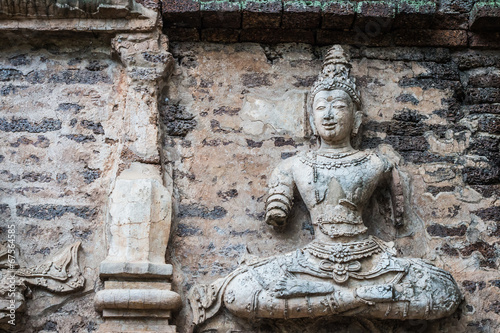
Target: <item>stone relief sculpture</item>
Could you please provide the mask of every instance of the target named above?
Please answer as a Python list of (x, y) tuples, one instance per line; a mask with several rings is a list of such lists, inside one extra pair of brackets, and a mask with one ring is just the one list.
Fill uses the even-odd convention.
[(234, 315), (245, 318), (274, 318), (279, 319), (330, 316), (353, 316), (382, 319), (434, 319), (450, 315), (455, 311), (462, 299), (458, 286), (450, 273), (420, 259), (398, 258), (392, 244), (368, 235), (362, 213), (376, 187), (384, 180), (391, 185), (394, 223), (401, 224), (405, 215), (403, 202), (404, 192), (400, 180), (397, 155), (386, 147), (364, 151), (354, 149), (351, 145), (351, 137), (358, 132), (362, 116), (360, 96), (350, 72), (351, 66), (346, 52), (339, 46), (333, 46), (326, 55), (322, 70), (309, 95), (309, 118), (313, 131), (320, 139), (319, 149), (292, 157), (280, 163), (271, 176), (266, 207), (266, 223), (275, 226), (284, 226), (292, 208), (294, 190), (299, 193), (310, 214), (316, 238), (304, 247), (292, 252), (244, 264), (227, 276), (209, 285), (196, 285), (190, 291), (189, 299), (193, 312), (195, 324), (199, 324), (214, 316), (224, 306)]
[(85, 280), (79, 269), (78, 260), (78, 250), (81, 244), (80, 242), (76, 242), (45, 262), (39, 265), (27, 268), (19, 268), (17, 263), (13, 264), (7, 243), (0, 245), (0, 327), (16, 317), (11, 314), (24, 312), (26, 305), (26, 298), (30, 296), (31, 288), (35, 288), (40, 287), (56, 293), (66, 293), (81, 290), (84, 286)]

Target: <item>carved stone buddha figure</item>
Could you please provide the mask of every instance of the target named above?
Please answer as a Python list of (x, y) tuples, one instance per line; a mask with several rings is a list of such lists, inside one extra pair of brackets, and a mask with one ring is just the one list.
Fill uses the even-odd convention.
[(322, 70), (309, 95), (309, 116), (312, 129), (321, 140), (318, 150), (296, 155), (280, 163), (271, 175), (266, 206), (266, 223), (277, 226), (284, 226), (292, 208), (293, 194), (298, 192), (309, 211), (314, 228), (315, 240), (293, 252), (255, 261), (241, 266), (232, 273), (208, 286), (198, 285), (192, 288), (189, 297), (194, 316), (194, 323), (199, 324), (216, 314), (223, 304), (233, 315), (245, 318), (295, 318), (340, 315), (384, 319), (435, 319), (449, 315), (455, 311), (462, 297), (455, 281), (449, 273), (420, 259), (398, 258), (391, 244), (369, 235), (361, 214), (380, 182), (388, 182), (392, 195), (394, 223), (401, 223), (404, 216), (402, 197), (404, 193), (399, 183), (397, 154), (380, 149), (361, 151), (351, 147), (351, 137), (356, 134), (361, 123), (360, 98), (354, 81), (350, 76), (350, 63), (347, 55), (340, 46), (333, 46), (326, 55)]

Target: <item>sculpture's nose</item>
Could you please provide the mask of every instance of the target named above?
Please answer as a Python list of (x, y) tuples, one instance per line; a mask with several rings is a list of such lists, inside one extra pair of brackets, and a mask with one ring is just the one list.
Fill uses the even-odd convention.
[(324, 117), (324, 119), (329, 120), (334, 118), (334, 109), (332, 105), (330, 104), (327, 108), (327, 112), (325, 112)]

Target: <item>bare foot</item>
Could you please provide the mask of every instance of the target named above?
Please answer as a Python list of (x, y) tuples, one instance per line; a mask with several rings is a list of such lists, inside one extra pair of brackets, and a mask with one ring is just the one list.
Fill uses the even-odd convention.
[(334, 286), (332, 283), (324, 282), (317, 282), (300, 279), (298, 279), (292, 276), (284, 276), (275, 284), (274, 290), (276, 293), (276, 297), (281, 298), (288, 298), (302, 296), (322, 294), (326, 294), (330, 293), (334, 291)]

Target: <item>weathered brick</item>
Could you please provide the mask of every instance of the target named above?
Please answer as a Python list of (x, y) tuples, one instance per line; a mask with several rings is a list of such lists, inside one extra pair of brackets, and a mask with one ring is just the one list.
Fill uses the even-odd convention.
[(474, 4), (477, 0), (439, 0), (439, 11), (445, 13), (469, 13), (472, 9)]
[(216, 206), (211, 209), (202, 205), (196, 204), (179, 204), (178, 217), (180, 218), (193, 217), (212, 220), (216, 219), (220, 219), (226, 216), (227, 212), (224, 208), (220, 206)]
[(254, 28), (279, 28), (281, 23), (283, 6), (281, 0), (271, 0), (267, 1), (261, 0), (250, 0), (242, 3), (242, 10), (243, 14), (242, 19), (242, 25), (243, 29)]
[(282, 27), (286, 29), (313, 29), (319, 27), (321, 19), (321, 3), (319, 2), (300, 0), (283, 0), (283, 4)]
[(479, 104), (475, 105), (467, 105), (463, 106), (464, 110), (468, 111), (471, 114), (479, 113), (483, 113), (500, 114), (500, 104)]
[(491, 244), (487, 243), (483, 241), (478, 241), (460, 249), (460, 253), (464, 256), (470, 256), (474, 252), (478, 252), (484, 257), (484, 261), (481, 262), (480, 265), (492, 268), (496, 268), (495, 262), (498, 256), (495, 246)]
[(24, 77), (25, 81), (26, 81), (31, 84), (42, 84), (46, 82), (47, 78), (48, 71), (44, 70), (36, 70), (26, 74)]
[(23, 76), (22, 72), (16, 69), (10, 68), (0, 68), (0, 81), (11, 81), (19, 79), (23, 77)]
[(234, 116), (238, 114), (241, 110), (241, 108), (235, 108), (226, 106), (222, 106), (218, 108), (213, 110), (213, 114), (216, 115), (225, 115)]
[(397, 97), (394, 99), (398, 102), (403, 103), (410, 103), (413, 105), (418, 105), (420, 101), (414, 96), (411, 94), (402, 94)]
[(49, 172), (25, 172), (21, 175), (21, 179), (22, 179), (29, 182), (40, 182), (47, 183), (52, 181), (52, 174)]
[(24, 85), (19, 85), (7, 84), (9, 85), (5, 85), (0, 88), (0, 95), (2, 96), (13, 95), (18, 93), (19, 92), (28, 88), (28, 86)]
[(305, 43), (314, 44), (314, 32), (310, 30), (298, 30), (266, 29), (247, 29), (241, 31), (240, 38), (241, 42), (275, 43), (289, 43), (293, 42), (300, 43)]
[(175, 232), (178, 237), (184, 237), (196, 235), (202, 235), (203, 233), (201, 229), (199, 228), (190, 226), (183, 223), (178, 223), (177, 227)]
[(429, 28), (433, 29), (442, 30), (450, 29), (455, 30), (466, 30), (468, 27), (468, 23), (469, 17), (468, 13), (445, 13), (438, 11), (433, 17), (431, 26)]
[(454, 157), (448, 156), (443, 156), (431, 153), (427, 151), (401, 151), (400, 153), (403, 158), (405, 162), (418, 164), (429, 163), (441, 163), (439, 162), (455, 163)]
[(71, 140), (75, 141), (79, 143), (84, 143), (95, 142), (96, 140), (94, 136), (92, 135), (74, 134), (68, 134), (70, 135), (65, 135), (63, 136)]
[(457, 227), (446, 226), (438, 224), (434, 224), (427, 227), (427, 233), (432, 236), (443, 237), (449, 237), (464, 236), (467, 230), (467, 226), (465, 225), (455, 226)]
[(490, 304), (485, 310), (485, 312), (493, 312), (498, 315), (500, 314), (500, 301), (495, 301), (491, 303)]
[(475, 48), (481, 48), (496, 49), (500, 48), (500, 32), (468, 32), (469, 46)]
[(456, 187), (454, 186), (435, 186), (431, 185), (426, 187), (426, 192), (428, 192), (435, 196), (440, 193), (445, 192), (454, 192)]
[(458, 64), (459, 68), (463, 70), (481, 67), (500, 66), (500, 56), (496, 53), (488, 52), (488, 53), (470, 49), (465, 51), (460, 51), (453, 54), (453, 60)]
[(410, 47), (385, 47), (383, 48), (365, 48), (361, 50), (361, 56), (372, 59), (376, 59), (394, 61), (424, 61), (440, 63), (449, 63), (451, 59), (449, 49), (441, 48), (434, 48), (430, 47), (426, 48)]
[(316, 40), (317, 44), (321, 45), (342, 44), (350, 44), (372, 46), (388, 46), (392, 45), (392, 39), (390, 34), (382, 33), (375, 35), (371, 36), (360, 30), (354, 31), (342, 31), (322, 30), (318, 30), (316, 36)]
[(496, 136), (481, 134), (480, 135), (476, 135), (471, 138), (468, 149), (468, 153), (476, 155), (484, 156), (493, 163), (500, 164), (500, 138)]
[(198, 28), (201, 27), (200, 3), (197, 0), (162, 0), (162, 9), (164, 25), (166, 27), (194, 27)]
[(483, 115), (479, 118), (478, 125), (478, 130), (482, 132), (485, 132), (491, 134), (500, 134), (500, 115)]
[(469, 88), (465, 90), (466, 96), (465, 102), (468, 104), (495, 103), (500, 103), (500, 88)]
[(13, 66), (19, 66), (30, 65), (32, 62), (31, 58), (26, 55), (28, 54), (19, 54), (9, 57), (9, 63)]
[(385, 142), (389, 144), (394, 147), (397, 151), (425, 151), (430, 147), (426, 140), (423, 136), (386, 136)]
[[(499, 197), (500, 195), (500, 185), (496, 184), (498, 185), (472, 185), (471, 187), (476, 191), (480, 193), (483, 197), (488, 198), (495, 196)], [(500, 228), (497, 228), (497, 231), (500, 231)]]
[(440, 64), (432, 62), (419, 62), (419, 66), (420, 65), (428, 70), (427, 71), (418, 75), (417, 78), (421, 79), (422, 78), (432, 78), (442, 80), (450, 80), (459, 81), (460, 79), (458, 68), (455, 63), (450, 63)]
[(488, 69), (485, 71), (469, 73), (468, 80), (468, 85), (474, 87), (489, 87), (500, 88), (500, 70), (494, 70)]
[(11, 217), (11, 210), (8, 204), (0, 204), (0, 218), (5, 219)]
[(477, 281), (464, 280), (462, 283), (462, 285), (466, 291), (470, 293), (474, 293), (477, 289), (481, 290), (485, 288), (486, 284), (484, 281), (477, 282)]
[(500, 28), (500, 3), (492, 2), (493, 1), (485, 2), (479, 1), (475, 3), (473, 8), (470, 13), (470, 29), (477, 31), (481, 30), (498, 31)]
[(263, 141), (255, 141), (250, 139), (246, 139), (247, 145), (250, 148), (261, 148), (263, 144)]
[(202, 41), (222, 43), (233, 43), (238, 42), (239, 38), (239, 30), (230, 29), (214, 28), (210, 28), (201, 30), (201, 39)]
[(85, 107), (75, 103), (60, 103), (57, 110), (64, 111), (71, 111), (75, 113), (76, 114)]
[(190, 42), (199, 41), (200, 39), (200, 33), (198, 29), (196, 28), (168, 28), (164, 30), (170, 41), (186, 42)]
[(343, 30), (350, 29), (354, 21), (355, 15), (355, 6), (352, 1), (342, 0), (337, 1), (324, 1), (322, 8), (322, 22), (321, 27), (322, 29)]
[(359, 30), (365, 33), (369, 36), (374, 37), (391, 29), (396, 12), (396, 7), (395, 3), (386, 1), (363, 1), (358, 3), (356, 10), (356, 15), (354, 25), (356, 30)]
[(91, 219), (97, 214), (97, 210), (95, 207), (85, 206), (52, 205), (47, 204), (42, 205), (20, 204), (16, 206), (16, 212), (17, 216), (25, 217), (43, 220), (51, 220), (57, 217), (60, 217), (66, 214), (71, 213), (78, 217), (85, 219)]
[(156, 9), (154, 10), (160, 9), (161, 5), (161, 0), (134, 0), (138, 3), (139, 3), (145, 7), (151, 9)]
[(86, 70), (64, 70), (50, 76), (48, 82), (51, 83), (77, 84), (86, 84), (93, 85), (101, 82), (104, 83), (111, 83), (111, 78), (104, 72), (98, 72)]
[(272, 86), (272, 82), (269, 74), (265, 73), (244, 73), (241, 77), (241, 81), (244, 87), (251, 88), (265, 86)]
[(491, 207), (490, 207), (474, 211), (472, 213), (478, 216), (482, 219), (484, 220), (500, 222), (500, 206), (493, 206)]
[(197, 122), (192, 114), (186, 111), (186, 108), (177, 104), (168, 102), (170, 103), (161, 103), (159, 109), (161, 122), (166, 126), (167, 135), (174, 136), (185, 136), (196, 127)]
[(435, 29), (467, 29), (469, 22), (469, 13), (471, 10), (473, 5), (476, 0), (439, 0), (437, 11), (434, 17), (433, 23), (431, 27)]
[(92, 130), (94, 134), (101, 135), (99, 134), (104, 134), (104, 129), (100, 122), (97, 123), (93, 121), (89, 120), (82, 120), (80, 123), (82, 127)]
[(433, 17), (436, 12), (437, 5), (436, 2), (428, 1), (400, 0), (402, 1), (398, 1), (397, 13), (393, 23), (393, 29), (409, 28), (412, 29), (425, 29), (429, 27), (433, 19)]
[(101, 173), (101, 170), (97, 169), (93, 169), (86, 166), (83, 172), (81, 172), (82, 175), (86, 184), (89, 184), (93, 182), (100, 177)]
[(45, 118), (40, 121), (36, 122), (31, 122), (26, 119), (21, 119), (11, 118), (10, 122), (4, 118), (0, 118), (0, 131), (11, 132), (20, 132), (41, 133), (45, 132), (54, 131), (61, 129), (61, 121), (59, 120), (49, 118)]
[(202, 20), (202, 26), (205, 28), (215, 28), (236, 29), (241, 28), (242, 16), (240, 1), (233, 2), (225, 1), (205, 1), (200, 3), (200, 7)]
[(397, 30), (394, 34), (394, 44), (402, 46), (425, 46), (458, 47), (467, 46), (467, 35), (466, 31), (460, 30), (436, 30), (423, 29), (419, 30)]
[(492, 165), (486, 168), (480, 167), (465, 167), (462, 171), (465, 184), (476, 185), (483, 185), (498, 184), (500, 181), (500, 169), (497, 165)]
[(84, 68), (90, 71), (101, 71), (109, 67), (109, 64), (95, 60), (90, 60), (87, 66)]

